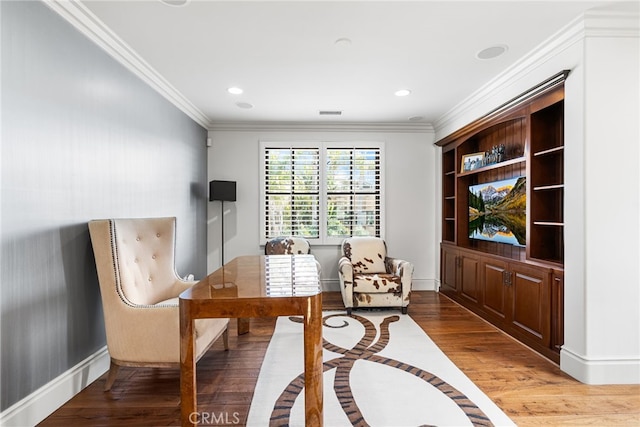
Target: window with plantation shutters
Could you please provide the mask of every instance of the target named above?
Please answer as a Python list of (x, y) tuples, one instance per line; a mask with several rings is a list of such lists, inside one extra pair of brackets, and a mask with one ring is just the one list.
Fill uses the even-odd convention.
[(345, 237), (366, 235), (383, 237), (384, 229), (383, 188), (384, 184), (383, 143), (285, 143), (261, 142), (262, 167), (261, 182), (261, 244), (274, 237), (292, 235), (305, 237), (314, 244), (340, 244)]
[(293, 235), (314, 239), (319, 237), (320, 175), (319, 161), (320, 151), (316, 148), (274, 148), (264, 147), (264, 194), (265, 210), (264, 231), (267, 239), (279, 236)]
[(327, 237), (374, 236), (380, 236), (381, 187), (380, 148), (338, 148), (328, 147), (326, 151), (326, 191), (327, 213)]

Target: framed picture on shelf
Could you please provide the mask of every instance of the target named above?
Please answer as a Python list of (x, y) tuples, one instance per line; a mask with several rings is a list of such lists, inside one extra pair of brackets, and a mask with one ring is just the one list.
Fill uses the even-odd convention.
[(484, 158), (485, 152), (477, 152), (479, 153), (474, 153), (462, 156), (461, 169), (461, 173), (473, 170), (482, 167), (484, 164)]

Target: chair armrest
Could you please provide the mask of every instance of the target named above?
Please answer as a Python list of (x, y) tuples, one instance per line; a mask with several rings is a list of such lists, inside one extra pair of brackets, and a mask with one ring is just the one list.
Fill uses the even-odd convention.
[(322, 271), (322, 267), (320, 262), (314, 257), (316, 266), (317, 268), (318, 278), (320, 279)]
[(177, 278), (172, 288), (171, 294), (176, 297), (177, 297), (183, 292), (198, 283), (197, 279), (193, 281), (189, 281), (179, 278)]
[(388, 257), (385, 260), (385, 264), (388, 273), (390, 273), (400, 277), (402, 285), (402, 291), (403, 307), (406, 307), (409, 303), (412, 286), (412, 279), (414, 268), (413, 264), (405, 260)]
[(389, 257), (385, 257), (385, 265), (388, 273), (403, 277), (407, 274), (411, 277), (413, 270), (413, 264), (405, 260)]
[(350, 261), (347, 257), (341, 257), (338, 262), (338, 270), (341, 281), (346, 280), (352, 283), (353, 279), (353, 266)]
[(339, 259), (338, 264), (338, 269), (340, 284), (340, 289), (345, 307), (349, 308), (353, 307), (353, 266), (348, 258), (343, 256)]

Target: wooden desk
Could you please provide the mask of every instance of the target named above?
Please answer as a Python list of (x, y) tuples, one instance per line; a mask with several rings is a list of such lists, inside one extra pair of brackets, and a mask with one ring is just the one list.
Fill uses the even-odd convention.
[(200, 417), (197, 406), (197, 397), (195, 355), (194, 320), (201, 318), (239, 318), (302, 315), (304, 319), (305, 412), (306, 426), (323, 426), (322, 351), (322, 297), (316, 264), (312, 255), (263, 255), (259, 256), (243, 256), (234, 259), (180, 295), (181, 367), (181, 413), (183, 426), (197, 425)]

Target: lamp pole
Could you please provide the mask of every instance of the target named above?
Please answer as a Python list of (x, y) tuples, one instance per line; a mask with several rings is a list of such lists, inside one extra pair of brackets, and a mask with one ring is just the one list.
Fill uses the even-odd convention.
[(224, 240), (224, 200), (221, 200), (221, 267), (224, 266), (224, 245), (225, 241)]

